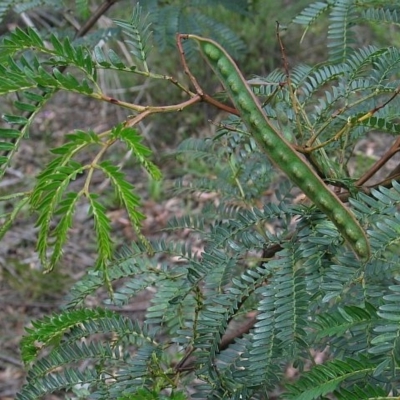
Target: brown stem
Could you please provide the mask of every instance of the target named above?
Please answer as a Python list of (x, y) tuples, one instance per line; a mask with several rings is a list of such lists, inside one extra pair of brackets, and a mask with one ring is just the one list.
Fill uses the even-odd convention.
[(195, 96), (188, 100), (183, 102), (176, 105), (167, 106), (153, 107), (141, 107), (139, 114), (133, 118), (129, 119), (125, 122), (125, 126), (132, 127), (136, 125), (151, 114), (160, 113), (174, 112), (181, 111), (185, 108), (201, 101), (201, 97), (199, 95), (195, 95)]
[(398, 181), (400, 180), (400, 165), (398, 165), (385, 179), (379, 182), (375, 185), (369, 187), (369, 189), (381, 186), (389, 188), (393, 186), (392, 183), (393, 180)]
[(254, 326), (257, 320), (257, 315), (254, 315), (254, 316), (246, 320), (244, 324), (235, 329), (228, 333), (223, 336), (219, 345), (219, 350), (222, 351), (224, 350), (238, 338), (242, 337), (245, 334), (249, 333), (250, 331)]
[(291, 82), (290, 81), (291, 77), (290, 76), (290, 72), (288, 59), (287, 59), (284, 45), (279, 31), (280, 27), (280, 25), (278, 21), (276, 21), (276, 34), (277, 38), (280, 48), (281, 52), (281, 56), (283, 63), (283, 68), (285, 72), (287, 83), (290, 87)]
[(202, 96), (202, 99), (209, 104), (210, 104), (218, 108), (219, 109), (238, 116), (240, 115), (238, 111), (234, 108), (224, 104), (220, 102), (208, 95), (204, 93)]
[(194, 75), (191, 73), (186, 61), (185, 53), (183, 49), (182, 41), (188, 39), (188, 34), (177, 34), (176, 39), (177, 46), (179, 51), (181, 62), (185, 73), (189, 78), (195, 88), (196, 92), (202, 97), (203, 97), (203, 91)]
[(188, 371), (186, 370), (191, 370), (195, 361), (195, 357), (191, 355), (194, 353), (194, 348), (190, 345), (186, 350), (184, 355), (180, 361), (174, 366), (174, 370), (177, 372)]
[(389, 103), (400, 93), (400, 87), (397, 87), (392, 96), (385, 102), (379, 106), (376, 107), (362, 117), (357, 120), (360, 121), (369, 118), (375, 113), (386, 106)]
[[(257, 316), (256, 315), (245, 321), (245, 323), (231, 332), (228, 333), (223, 336), (220, 343), (218, 347), (220, 352), (224, 350), (237, 339), (241, 337), (252, 329), (257, 320)], [(177, 365), (173, 368), (177, 372), (182, 372), (184, 371), (189, 372), (193, 370), (196, 359), (196, 356), (193, 354), (194, 350), (191, 346)]]
[(185, 73), (189, 78), (189, 79), (195, 88), (196, 92), (201, 98), (204, 101), (216, 107), (217, 108), (235, 115), (240, 115), (236, 109), (226, 105), (216, 100), (204, 92), (194, 75), (191, 72), (188, 66), (183, 48), (182, 41), (188, 39), (188, 34), (177, 34), (176, 41), (179, 52), (182, 65)]
[(106, 0), (98, 7), (92, 15), (79, 30), (76, 34), (74, 38), (78, 38), (83, 36), (91, 29), (101, 16), (107, 12), (110, 7), (119, 1), (120, 0)]
[(389, 159), (391, 159), (399, 150), (400, 152), (400, 138), (398, 138), (393, 144), (387, 152), (368, 170), (360, 179), (356, 181), (355, 185), (357, 186), (361, 186), (362, 185), (372, 177), (379, 169), (383, 167), (383, 165), (387, 163)]

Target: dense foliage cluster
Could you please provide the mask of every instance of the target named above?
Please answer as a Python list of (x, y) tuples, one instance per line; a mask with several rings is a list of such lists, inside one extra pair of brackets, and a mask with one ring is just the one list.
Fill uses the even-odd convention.
[[(231, 51), (240, 51), (242, 44), (228, 28), (204, 15), (184, 19), (184, 7), (175, 2), (148, 1), (149, 15), (137, 4), (129, 20), (117, 20), (114, 27), (85, 36), (90, 24), (73, 34), (17, 28), (0, 40), (0, 95), (12, 97), (14, 112), (5, 114), (0, 132), (1, 176), (5, 174), (23, 140), (28, 140), (29, 126), (58, 90), (68, 91), (129, 109), (133, 115), (105, 132), (77, 131), (66, 135), (64, 144), (51, 150), (53, 157), (25, 192), (3, 194), (1, 200), (15, 199), (13, 210), (3, 216), (0, 236), (9, 229), (19, 212), (28, 206), (37, 217), (37, 251), (47, 273), (60, 264), (78, 201), (88, 202), (95, 229), (98, 258), (92, 269), (72, 288), (63, 310), (33, 323), (21, 344), (22, 357), (28, 368), (27, 380), (16, 399), (35, 399), (56, 391), (64, 391), (72, 398), (120, 399), (197, 398), (220, 399), (264, 399), (278, 390), (284, 399), (318, 399), (332, 393), (338, 399), (359, 399), (398, 398), (400, 391), (400, 324), (399, 243), (400, 237), (400, 175), (395, 168), (388, 176), (379, 178), (377, 172), (400, 150), (398, 108), (400, 52), (396, 46), (359, 45), (356, 38), (361, 25), (378, 23), (398, 26), (400, 7), (387, 1), (324, 0), (310, 4), (292, 21), (311, 31), (323, 17), (328, 20), (327, 46), (330, 58), (322, 64), (289, 66), (280, 34), (278, 38), (283, 58), (283, 68), (248, 81), (271, 125), (315, 172), (351, 210), (367, 235), (372, 252), (366, 260), (359, 260), (330, 219), (309, 201), (299, 202), (294, 198), (298, 191), (286, 177), (279, 176), (267, 153), (234, 108), (204, 92), (191, 71), (187, 53), (195, 51), (179, 42), (183, 69), (191, 79), (191, 86), (163, 73), (154, 73), (149, 57), (151, 39), (162, 47), (172, 38), (172, 31), (211, 35)], [(140, 232), (143, 219), (139, 194), (109, 157), (115, 143), (123, 143), (153, 180), (163, 179), (140, 132), (139, 123), (153, 114), (178, 112), (202, 102), (230, 113), (213, 138), (185, 140), (175, 152), (178, 157), (213, 166), (213, 175), (177, 181), (177, 194), (209, 192), (218, 193), (219, 202), (208, 205), (200, 215), (189, 215), (169, 221), (168, 231), (187, 229), (200, 238), (205, 248), (200, 254), (192, 249), (191, 243), (162, 240), (151, 242)], [(114, 70), (168, 84), (182, 92), (186, 99), (177, 105), (141, 106), (105, 94), (98, 81), (99, 70)], [(111, 226), (102, 196), (92, 190), (91, 181), (96, 171), (109, 180), (139, 239), (115, 257)], [(366, 171), (355, 164), (356, 146), (371, 132), (393, 134), (393, 145)], [(130, 303), (150, 286), (154, 293), (143, 324), (115, 311), (115, 307)], [(190, 6), (231, 7), (246, 15), (248, 1), (192, 1)], [(110, 295), (103, 307), (89, 309), (84, 301), (106, 284)], [(1, 2), (0, 19), (12, 8), (21, 13), (34, 6), (53, 2)], [(135, 62), (130, 62), (109, 43), (121, 39)], [(288, 364), (298, 368), (299, 379), (287, 383), (285, 372)], [(79, 15), (90, 19), (88, 1), (75, 1)], [(95, 157), (87, 164), (79, 162), (79, 153), (96, 148)], [(327, 350), (329, 361), (316, 366), (313, 352)], [(83, 177), (80, 191), (69, 186), (79, 177)], [(163, 26), (151, 35), (152, 23)], [(91, 360), (88, 368), (80, 369), (81, 362)], [(273, 188), (274, 196), (265, 197), (266, 189)], [(366, 184), (374, 176), (375, 184)]]

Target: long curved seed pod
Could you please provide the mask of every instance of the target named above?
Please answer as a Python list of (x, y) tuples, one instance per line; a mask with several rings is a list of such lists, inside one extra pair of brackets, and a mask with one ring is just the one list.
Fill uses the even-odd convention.
[(253, 137), (266, 154), (314, 203), (317, 207), (327, 215), (360, 259), (367, 260), (370, 256), (370, 247), (366, 234), (352, 213), (326, 185), (305, 160), (301, 158), (270, 122), (262, 110), (258, 101), (246, 82), (240, 71), (228, 53), (217, 43), (213, 40), (189, 34), (183, 37), (196, 40), (204, 56), (229, 94), (235, 106)]

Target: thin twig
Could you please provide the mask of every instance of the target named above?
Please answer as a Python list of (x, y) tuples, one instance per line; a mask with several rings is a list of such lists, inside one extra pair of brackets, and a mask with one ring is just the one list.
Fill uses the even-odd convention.
[[(357, 186), (361, 186), (367, 181), (393, 157), (396, 153), (400, 151), (400, 138), (397, 138), (397, 139), (387, 151), (369, 170), (361, 177), (357, 180), (355, 184)], [(392, 171), (393, 175), (397, 173)]]
[(191, 72), (189, 68), (186, 60), (185, 53), (183, 48), (182, 41), (188, 39), (189, 35), (185, 34), (177, 34), (176, 41), (177, 45), (180, 55), (181, 62), (185, 73), (189, 78), (195, 88), (196, 92), (200, 97), (205, 102), (214, 106), (219, 109), (230, 113), (239, 116), (239, 114), (237, 110), (220, 102), (213, 98), (209, 95), (204, 92), (194, 75)]
[(191, 72), (187, 64), (184, 49), (183, 50), (182, 40), (188, 39), (188, 35), (186, 34), (177, 34), (176, 39), (177, 46), (179, 51), (181, 62), (185, 73), (189, 78), (195, 88), (196, 92), (202, 97), (204, 95), (203, 91), (194, 75)]
[(101, 16), (107, 12), (109, 8), (119, 1), (120, 0), (107, 0), (101, 4), (94, 12), (91, 16), (75, 35), (75, 38), (78, 38), (84, 36), (95, 24), (100, 18)]
[[(314, 146), (315, 147), (311, 147), (312, 144), (316, 139), (319, 133), (320, 133), (324, 130), (321, 128), (316, 136), (309, 141), (308, 145), (307, 152), (312, 152), (319, 149), (324, 147), (333, 142), (337, 141), (348, 131), (351, 126), (361, 122), (367, 119), (372, 117), (376, 112), (383, 108), (395, 98), (400, 92), (400, 87), (398, 87), (390, 98), (382, 104), (374, 108), (366, 113), (362, 116), (358, 118), (355, 122), (348, 121), (340, 130), (340, 131), (333, 136), (329, 139), (324, 142)], [(368, 96), (358, 100), (351, 105), (354, 106), (366, 100)], [(336, 112), (333, 116), (334, 117), (344, 112), (344, 107)], [(375, 95), (370, 93), (369, 97), (373, 97)], [(351, 107), (347, 105), (346, 109), (350, 109)]]

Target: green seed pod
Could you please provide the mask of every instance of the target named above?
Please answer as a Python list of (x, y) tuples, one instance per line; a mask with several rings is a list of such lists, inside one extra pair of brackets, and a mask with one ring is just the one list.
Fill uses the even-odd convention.
[(208, 43), (204, 43), (204, 45), (202, 49), (205, 55), (206, 54), (209, 60), (217, 61), (220, 57), (220, 51), (218, 47), (219, 46), (215, 46), (210, 42)]
[(217, 43), (209, 39), (193, 35), (188, 35), (189, 38), (197, 41), (204, 56), (224, 86), (252, 135), (260, 147), (272, 161), (276, 165), (313, 201), (315, 205), (329, 217), (360, 259), (367, 260), (370, 256), (370, 249), (368, 240), (364, 231), (352, 213), (328, 187), (303, 158), (301, 158), (265, 115), (258, 101), (246, 82), (236, 64), (225, 50)]
[[(217, 65), (219, 69), (219, 70), (224, 77), (225, 75), (225, 78), (228, 78), (230, 75), (231, 70), (229, 62), (226, 58), (221, 58), (217, 61)], [(228, 79), (227, 80), (228, 82)]]
[(301, 168), (301, 164), (297, 163), (293, 163), (293, 159), (292, 161), (291, 169), (291, 173), (296, 180), (298, 181), (302, 181), (307, 179), (307, 175), (306, 177), (304, 174), (305, 171)]
[(235, 76), (231, 74), (227, 79), (227, 82), (232, 92), (236, 94), (239, 94), (240, 87), (236, 85), (236, 81)]
[(289, 156), (286, 152), (280, 151), (278, 149), (277, 156), (282, 162), (290, 162), (290, 154)]

